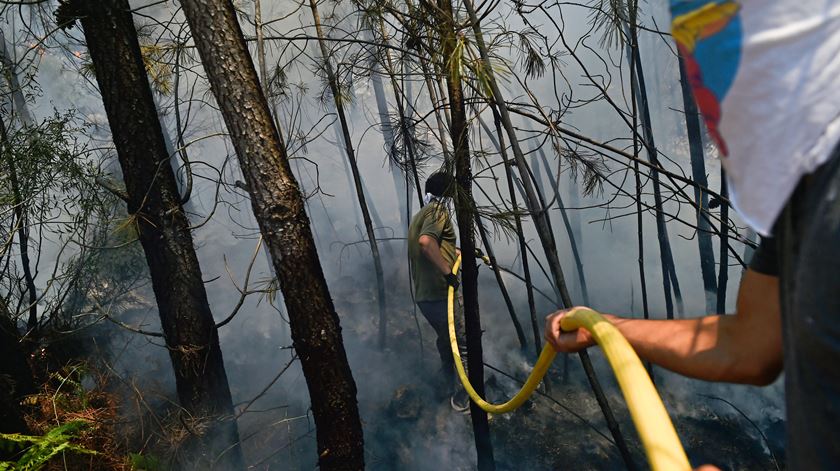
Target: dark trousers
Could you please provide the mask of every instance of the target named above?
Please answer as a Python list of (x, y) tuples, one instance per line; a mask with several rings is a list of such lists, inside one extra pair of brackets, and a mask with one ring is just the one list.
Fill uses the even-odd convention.
[[(441, 362), (442, 377), (450, 391), (454, 391), (455, 385), (460, 384), (457, 380), (457, 375), (454, 364), (454, 360), (451, 349), (448, 327), (448, 308), (446, 300), (437, 300), (433, 301), (418, 301), (417, 304), (422, 314), (436, 332), (436, 345)], [(465, 370), (467, 357), (464, 325), (463, 310), (460, 301), (456, 295), (455, 304), (455, 327), (459, 350)]]
[(776, 226), (779, 259), (787, 420), (787, 454), (788, 470), (836, 469), (840, 460), (840, 440), (837, 436), (837, 427), (840, 422), (840, 147), (830, 161), (805, 178), (791, 198)]

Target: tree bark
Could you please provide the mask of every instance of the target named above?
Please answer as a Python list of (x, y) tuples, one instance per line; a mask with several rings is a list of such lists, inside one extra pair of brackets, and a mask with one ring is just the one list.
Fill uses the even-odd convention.
[(182, 0), (181, 4), (192, 31), (194, 40), (207, 72), (212, 90), (220, 106), (248, 186), (253, 210), (272, 257), (289, 316), (292, 338), (307, 382), (315, 424), (320, 468), (324, 470), (360, 470), (364, 468), (363, 436), (356, 398), (356, 388), (343, 345), (340, 325), (321, 267), (299, 186), (292, 173), (287, 154), (270, 114), (266, 99), (261, 90), (255, 69), (230, 0)]
[(225, 469), (242, 469), (243, 463), (236, 424), (232, 419), (233, 407), (216, 328), (209, 306), (187, 218), (184, 213), (146, 74), (128, 0), (77, 0), (63, 7), (73, 6), (80, 18), (121, 166), (128, 196), (128, 213), (133, 218), (148, 264), (165, 339), (173, 365), (180, 404), (192, 417), (206, 421), (211, 426), (197, 453), (186, 466), (195, 468), (219, 466)]

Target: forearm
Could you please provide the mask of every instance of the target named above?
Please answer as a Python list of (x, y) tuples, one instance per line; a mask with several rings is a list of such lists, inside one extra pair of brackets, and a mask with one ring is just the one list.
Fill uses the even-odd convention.
[(763, 363), (757, 361), (752, 357), (758, 354), (758, 349), (742, 336), (734, 335), (739, 328), (737, 316), (723, 316), (714, 315), (692, 319), (662, 320), (628, 319), (611, 317), (610, 321), (615, 325), (633, 347), (640, 358), (685, 376), (710, 381), (722, 381), (734, 383), (764, 384), (768, 382)]
[[(778, 278), (748, 269), (743, 277), (734, 315), (715, 315), (692, 319), (662, 320), (627, 319), (609, 315), (604, 315), (626, 338), (641, 358), (683, 375), (710, 381), (721, 381), (762, 385), (769, 384), (777, 378), (783, 366), (781, 321)], [(584, 329), (567, 332), (562, 330), (562, 318), (585, 306), (554, 312), (546, 318), (545, 338), (557, 351), (575, 352), (594, 344), (591, 335)]]
[(642, 359), (683, 375), (710, 381), (744, 382), (744, 372), (739, 370), (738, 350), (734, 349), (731, 334), (734, 317), (718, 316), (714, 315), (692, 319), (670, 320), (648, 320), (611, 317), (611, 321), (625, 337)]

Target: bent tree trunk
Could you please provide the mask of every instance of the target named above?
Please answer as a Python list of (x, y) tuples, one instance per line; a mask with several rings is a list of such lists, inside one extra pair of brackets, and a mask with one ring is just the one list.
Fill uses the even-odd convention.
[[(206, 457), (190, 456), (187, 466), (197, 468), (217, 466), (223, 469), (241, 469), (243, 465), (236, 423), (232, 420), (233, 408), (216, 327), (209, 306), (187, 219), (184, 213), (143, 63), (136, 32), (127, 0), (77, 0), (71, 4), (79, 14), (125, 181), (129, 214), (134, 220), (149, 268), (165, 339), (173, 365), (180, 405), (196, 419), (205, 420), (210, 427), (199, 453), (210, 453)], [(221, 416), (227, 420), (217, 420)]]
[(320, 468), (324, 470), (359, 470), (364, 468), (363, 439), (356, 397), (356, 388), (343, 345), (339, 320), (329, 293), (314, 242), (302, 195), (291, 169), (288, 158), (272, 119), (232, 4), (229, 0), (181, 0), (182, 6), (236, 151), (248, 186), (253, 210), (271, 255), (288, 312), (292, 337), (307, 382), (315, 424)]
[(384, 349), (386, 342), (386, 307), (384, 274), (378, 246), (357, 162), (355, 151), (352, 144), (352, 139), (344, 110), (342, 95), (334, 72), (331, 65), (329, 52), (323, 31), (317, 6), (317, 0), (309, 0), (310, 6), (315, 26), (325, 71), (336, 109), (339, 118), (346, 155), (351, 169), (356, 193), (373, 259), (378, 291), (379, 323), (379, 348)]

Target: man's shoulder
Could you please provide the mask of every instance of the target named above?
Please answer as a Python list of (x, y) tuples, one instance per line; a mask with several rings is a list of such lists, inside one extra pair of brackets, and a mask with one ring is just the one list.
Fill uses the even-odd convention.
[(412, 222), (420, 219), (449, 217), (449, 211), (446, 205), (442, 203), (433, 200), (421, 208), (412, 218)]

